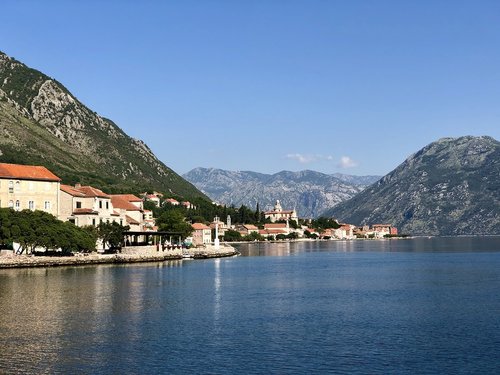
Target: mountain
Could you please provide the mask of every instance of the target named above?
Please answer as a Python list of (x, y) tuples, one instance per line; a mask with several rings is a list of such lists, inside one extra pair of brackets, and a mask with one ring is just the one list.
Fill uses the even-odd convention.
[(144, 142), (130, 137), (111, 121), (100, 116), (85, 106), (60, 83), (40, 72), (30, 68), (0, 51), (0, 162), (44, 165), (62, 178), (65, 183), (79, 183), (95, 185), (110, 192), (125, 191), (155, 190), (187, 197), (205, 197), (202, 193), (157, 159)]
[[(219, 203), (238, 206), (243, 204), (254, 209), (258, 202), (261, 209), (270, 209), (279, 198), (284, 209), (291, 209), (296, 208), (299, 217), (316, 217), (327, 208), (352, 197), (363, 189), (366, 185), (346, 182), (334, 176), (308, 170), (297, 172), (283, 171), (272, 175), (248, 171), (231, 171), (209, 168), (195, 168), (183, 176), (211, 198)], [(361, 181), (376, 181), (379, 177), (368, 178), (364, 180), (360, 177)]]
[(324, 213), (328, 216), (334, 216), (342, 221), (357, 224), (391, 223), (399, 228), (401, 232), (416, 235), (451, 235), (500, 234), (500, 142), (488, 136), (478, 137), (467, 136), (458, 138), (444, 138), (425, 147), (411, 156), (393, 171), (365, 190), (351, 199), (336, 206)]
[(332, 175), (332, 176), (337, 178), (343, 181), (348, 183), (365, 187), (370, 185), (377, 181), (382, 177), (380, 176), (372, 175), (364, 176), (348, 175), (346, 174), (336, 173)]

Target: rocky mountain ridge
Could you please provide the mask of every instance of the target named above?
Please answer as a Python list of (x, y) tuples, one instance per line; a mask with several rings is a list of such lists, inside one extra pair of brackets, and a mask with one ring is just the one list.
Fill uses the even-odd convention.
[(430, 144), (408, 158), (393, 171), (365, 190), (351, 199), (328, 210), (324, 213), (350, 223), (360, 224), (389, 223), (399, 227), (402, 232), (417, 235), (500, 235), (500, 143), (493, 138), (486, 136), (480, 137), (466, 136), (458, 138), (444, 138)]
[(112, 121), (100, 116), (84, 105), (60, 83), (38, 71), (30, 68), (0, 51), (0, 135), (0, 161), (5, 162), (45, 165), (69, 184), (77, 182), (95, 185), (111, 191), (157, 190), (182, 196), (195, 197), (204, 195), (159, 160), (144, 142), (130, 137), (126, 134)]
[(243, 204), (254, 209), (258, 202), (261, 209), (270, 209), (278, 199), (284, 208), (297, 210), (299, 217), (316, 217), (328, 207), (350, 198), (359, 192), (366, 186), (361, 182), (375, 182), (379, 176), (363, 176), (356, 180), (357, 176), (342, 175), (342, 177), (359, 183), (346, 182), (334, 176), (308, 170), (297, 172), (284, 171), (273, 174), (266, 174), (249, 171), (232, 171), (210, 168), (195, 168), (183, 176), (216, 202), (237, 207)]

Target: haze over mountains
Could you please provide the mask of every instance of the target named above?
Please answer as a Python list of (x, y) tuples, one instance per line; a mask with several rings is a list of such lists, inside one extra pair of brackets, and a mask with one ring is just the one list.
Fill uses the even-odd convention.
[(38, 71), (30, 68), (0, 51), (0, 161), (13, 163), (43, 165), (50, 169), (67, 183), (93, 184), (109, 192), (120, 191), (158, 190), (162, 192), (188, 197), (203, 197), (203, 194), (160, 161), (156, 157), (144, 142), (130, 137), (111, 121), (98, 115), (80, 102), (60, 83)]
[(402, 232), (417, 235), (474, 235), (493, 234), (500, 235), (500, 142), (490, 137), (478, 137), (466, 136), (458, 138), (444, 138), (430, 144), (408, 158), (393, 171), (368, 188), (351, 199), (336, 206), (324, 213), (329, 216), (334, 216), (342, 221), (358, 224), (390, 223), (399, 227)]
[(295, 208), (299, 216), (305, 218), (316, 217), (326, 209), (354, 196), (361, 191), (368, 185), (378, 180), (381, 176), (355, 176), (339, 174), (330, 175), (308, 170), (297, 172), (284, 171), (273, 174), (266, 174), (248, 171), (232, 171), (210, 168), (195, 168), (183, 176), (216, 202), (223, 204), (239, 207), (243, 204), (251, 208), (255, 208), (258, 202), (261, 209), (270, 209), (279, 198), (283, 207), (289, 209)]

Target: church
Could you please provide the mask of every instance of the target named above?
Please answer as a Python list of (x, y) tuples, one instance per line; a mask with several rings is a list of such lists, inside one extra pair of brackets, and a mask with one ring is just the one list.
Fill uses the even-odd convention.
[(298, 224), (298, 218), (297, 213), (295, 209), (291, 210), (283, 210), (282, 208), (279, 200), (277, 200), (273, 210), (264, 212), (265, 218), (269, 218), (273, 223), (277, 221), (281, 221), (292, 220), (296, 221)]

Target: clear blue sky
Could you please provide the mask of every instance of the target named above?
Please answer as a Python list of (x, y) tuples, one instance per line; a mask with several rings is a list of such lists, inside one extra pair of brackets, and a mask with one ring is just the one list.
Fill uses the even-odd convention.
[(489, 135), (500, 140), (500, 1), (421, 0), (409, 1), (262, 0), (232, 1), (49, 1), (3, 0), (0, 5), (0, 50), (60, 81), (82, 102), (98, 113), (113, 120), (132, 137), (143, 139), (163, 162), (181, 174), (197, 166), (273, 173), (282, 170), (312, 169), (328, 173), (387, 174), (413, 152), (441, 137), (468, 135)]

